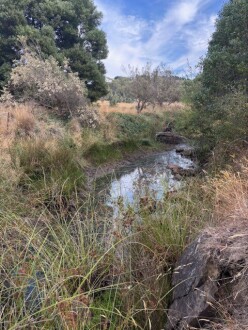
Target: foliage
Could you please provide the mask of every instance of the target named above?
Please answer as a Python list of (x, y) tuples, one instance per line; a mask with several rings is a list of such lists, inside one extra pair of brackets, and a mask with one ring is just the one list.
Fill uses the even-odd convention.
[(248, 31), (247, 20), (248, 4), (246, 0), (231, 0), (223, 7), (216, 24), (216, 30), (210, 42), (207, 55), (202, 64), (203, 66), (202, 82), (208, 96), (213, 97), (218, 97), (231, 92), (235, 88), (243, 89), (247, 94), (248, 90), (248, 84), (247, 80), (248, 72), (248, 59), (247, 36)]
[(135, 98), (131, 95), (130, 94), (130, 89), (131, 79), (127, 77), (122, 77), (118, 76), (109, 82), (108, 83), (109, 94), (104, 98), (109, 101), (110, 105), (114, 105), (120, 102), (131, 103), (135, 101)]
[(94, 101), (107, 93), (107, 89), (104, 78), (105, 69), (101, 60), (106, 58), (107, 54), (106, 40), (104, 32), (98, 28), (102, 17), (101, 13), (97, 11), (92, 0), (58, 0), (54, 1), (48, 0), (35, 1), (31, 0), (1, 0), (0, 27), (0, 75), (1, 87), (7, 82), (12, 63), (12, 61), (20, 55), (22, 50), (18, 41), (18, 36), (23, 36), (27, 37), (29, 46), (31, 44), (40, 49), (42, 54), (47, 57), (51, 55), (62, 64), (65, 57), (69, 59), (69, 64), (73, 72), (78, 72), (80, 79), (86, 82), (89, 98)]
[(97, 142), (88, 148), (84, 155), (91, 160), (94, 164), (99, 165), (103, 163), (107, 162), (111, 159), (113, 161), (121, 158), (122, 154), (121, 155), (121, 150), (111, 143), (110, 144), (106, 144), (99, 142)]
[[(64, 70), (53, 57), (43, 60), (29, 49), (25, 47), (23, 55), (21, 57), (20, 61), (16, 62), (16, 67), (12, 69), (7, 91), (13, 94), (15, 100), (22, 101), (35, 100), (41, 105), (50, 108), (52, 112), (58, 116), (66, 119), (75, 116), (79, 116), (84, 111), (89, 111), (87, 108), (86, 89), (84, 85), (80, 80), (77, 74), (70, 72), (64, 72)], [(67, 63), (64, 64), (64, 68), (67, 64)], [(6, 97), (3, 94), (3, 99)]]
[(165, 102), (171, 103), (179, 100), (180, 96), (180, 87), (181, 83), (180, 78), (173, 76), (171, 71), (169, 70), (162, 64), (153, 69), (150, 63), (147, 63), (146, 66), (141, 68), (141, 69), (129, 66), (129, 75), (131, 81), (129, 85), (129, 93), (132, 98), (137, 100), (137, 112), (139, 113), (146, 107), (149, 102), (155, 106), (156, 102), (161, 105)]
[(139, 116), (134, 115), (130, 114), (117, 113), (109, 114), (107, 118), (111, 121), (115, 121), (114, 122), (117, 128), (117, 137), (121, 139), (128, 139), (139, 140), (144, 138), (148, 138), (155, 139), (155, 134), (157, 130), (162, 127), (164, 121), (163, 114), (158, 115), (154, 114), (145, 113)]
[[(111, 113), (107, 115), (106, 120), (109, 126), (107, 127), (102, 126), (97, 132), (89, 130), (83, 132), (82, 141), (82, 148), (84, 156), (94, 164), (97, 165), (108, 162), (111, 160), (119, 160), (124, 158), (126, 154), (130, 153), (140, 148), (156, 147), (155, 140), (156, 131), (161, 128), (165, 120), (165, 115), (161, 113), (161, 114), (146, 113), (137, 115), (118, 113)], [(109, 138), (109, 133), (105, 131), (105, 129), (110, 130), (113, 135)]]
[(248, 31), (247, 24), (247, 18), (248, 6), (247, 1), (241, 0), (229, 1), (223, 8), (216, 23), (216, 30), (209, 45), (207, 56), (201, 63), (202, 71), (193, 81), (186, 81), (184, 85), (184, 94), (187, 94), (187, 98), (192, 104), (192, 110), (188, 114), (184, 114), (184, 125), (185, 131), (196, 140), (204, 158), (219, 143), (223, 143), (239, 139), (244, 140), (247, 138), (248, 130), (247, 120), (248, 116), (248, 106), (247, 71), (248, 59), (247, 36)]

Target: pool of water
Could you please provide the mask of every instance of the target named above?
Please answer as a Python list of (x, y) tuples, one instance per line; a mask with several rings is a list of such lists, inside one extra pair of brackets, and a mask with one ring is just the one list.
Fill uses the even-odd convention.
[(195, 168), (195, 163), (190, 159), (183, 156), (176, 152), (175, 147), (174, 149), (160, 153), (142, 157), (128, 165), (122, 167), (114, 171), (110, 174), (97, 180), (96, 185), (98, 191), (100, 191), (102, 196), (104, 196), (104, 203), (113, 209), (114, 216), (117, 216), (120, 203), (125, 209), (129, 206), (137, 209), (141, 197), (149, 196), (157, 201), (161, 200), (166, 192), (177, 190), (182, 185), (182, 181), (177, 180), (170, 169), (167, 166), (173, 164), (185, 169), (191, 168)]

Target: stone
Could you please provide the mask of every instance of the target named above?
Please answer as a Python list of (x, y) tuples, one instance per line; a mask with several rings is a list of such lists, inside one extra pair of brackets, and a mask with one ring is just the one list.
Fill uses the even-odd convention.
[(197, 167), (183, 168), (175, 164), (170, 164), (166, 167), (171, 170), (171, 171), (174, 176), (179, 175), (182, 177), (194, 176), (196, 173), (197, 171)]
[[(173, 293), (172, 302), (168, 312), (168, 321), (166, 326), (166, 330), (200, 329), (215, 329), (216, 324), (222, 319), (224, 314), (228, 317), (234, 319), (238, 329), (247, 329), (248, 301), (248, 286), (247, 282), (248, 270), (248, 229), (244, 228), (243, 229), (232, 227), (231, 229), (223, 228), (206, 232), (201, 235), (191, 244), (186, 249), (177, 264), (173, 274), (172, 284), (174, 288)], [(224, 327), (219, 329), (228, 329)]]
[(194, 148), (186, 147), (178, 147), (177, 149), (176, 147), (176, 152), (180, 154), (185, 157), (192, 158), (190, 159), (194, 158), (195, 154), (195, 152)]

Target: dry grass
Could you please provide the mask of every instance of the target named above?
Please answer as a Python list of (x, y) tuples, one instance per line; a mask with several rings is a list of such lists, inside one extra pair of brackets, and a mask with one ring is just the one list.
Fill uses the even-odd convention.
[(30, 102), (30, 103), (21, 104), (17, 104), (8, 107), (7, 105), (2, 103), (0, 106), (0, 132), (1, 150), (5, 146), (9, 147), (15, 137), (16, 139), (17, 135), (19, 139), (21, 136), (23, 138), (33, 136), (37, 137), (46, 138), (52, 136), (61, 137), (65, 134), (64, 130), (63, 125), (60, 121), (51, 120), (48, 111), (42, 107)]
[(31, 134), (35, 127), (36, 121), (33, 112), (35, 107), (31, 104), (19, 104), (10, 107), (5, 104), (1, 104), (0, 109), (0, 134), (1, 142), (6, 139), (11, 142), (11, 138), (13, 138), (18, 131), (22, 131), (25, 135)]
[(215, 196), (213, 201), (214, 209), (213, 215), (214, 221), (218, 225), (223, 223), (231, 223), (240, 222), (241, 220), (248, 219), (248, 158), (244, 158), (240, 164), (241, 172), (234, 172), (230, 170), (223, 171), (215, 178), (210, 180), (206, 187), (207, 190), (210, 195)]
[(31, 106), (20, 105), (17, 110), (16, 108), (14, 113), (15, 125), (15, 133), (18, 134), (22, 134), (26, 136), (30, 136), (34, 131), (35, 130), (36, 122), (35, 118), (32, 112), (32, 108), (29, 107)]
[[(119, 103), (114, 106), (110, 106), (109, 101), (100, 101), (97, 103), (98, 105), (101, 113), (107, 114), (112, 112), (128, 114), (137, 114), (136, 105), (136, 103), (122, 103), (124, 102)], [(185, 106), (184, 104), (178, 102), (171, 104), (164, 104), (162, 107), (157, 105), (154, 109), (152, 105), (146, 106), (148, 107), (142, 111), (144, 112), (153, 112), (151, 113), (164, 111), (173, 112), (180, 110), (181, 110), (186, 107)]]
[(114, 106), (110, 106), (109, 101), (100, 101), (96, 104), (99, 106), (100, 112), (105, 114), (113, 112), (123, 113), (128, 114), (136, 114), (137, 112), (135, 106), (136, 106), (135, 103), (119, 103)]
[(15, 128), (13, 112), (14, 114), (14, 108), (12, 107), (8, 107), (4, 104), (0, 104), (0, 149), (1, 161), (9, 161), (9, 155), (8, 150), (12, 143), (14, 139), (15, 133)]

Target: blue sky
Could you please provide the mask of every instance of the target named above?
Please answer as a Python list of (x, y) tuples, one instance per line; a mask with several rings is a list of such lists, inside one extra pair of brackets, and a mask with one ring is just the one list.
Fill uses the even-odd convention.
[(107, 77), (114, 77), (118, 75), (125, 75), (122, 68), (129, 65), (141, 67), (149, 61), (154, 65), (164, 63), (172, 70), (181, 75), (185, 75), (188, 69), (188, 63), (192, 66), (196, 65), (201, 57), (206, 54), (208, 43), (215, 28), (215, 22), (219, 11), (227, 0), (113, 0), (95, 0), (96, 7), (104, 14), (101, 28), (106, 32), (109, 50), (109, 57), (104, 61), (107, 71)]

